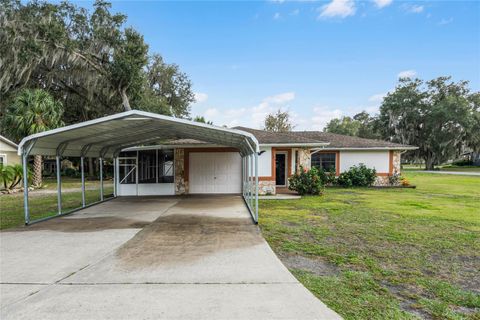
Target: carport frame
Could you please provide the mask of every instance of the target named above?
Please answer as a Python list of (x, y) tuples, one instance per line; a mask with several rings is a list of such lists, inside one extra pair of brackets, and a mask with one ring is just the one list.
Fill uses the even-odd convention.
[[(257, 139), (250, 133), (241, 130), (231, 129), (136, 110), (132, 110), (105, 117), (51, 130), (25, 137), (18, 146), (18, 154), (22, 157), (24, 184), (24, 213), (26, 225), (70, 214), (76, 211), (113, 199), (117, 197), (117, 158), (121, 150), (146, 143), (160, 140), (164, 138), (168, 139), (173, 137), (162, 135), (162, 130), (165, 134), (165, 126), (178, 124), (177, 131), (185, 128), (195, 130), (180, 134), (181, 138), (199, 139), (200, 136), (206, 141), (217, 143), (238, 148), (242, 159), (242, 196), (254, 223), (258, 223), (258, 161), (259, 145)], [(32, 154), (47, 155), (55, 155), (56, 159), (57, 193), (57, 215), (34, 220), (30, 220), (30, 214), (28, 190), (28, 157)], [(67, 156), (80, 156), (81, 178), (82, 206), (65, 212), (62, 211), (61, 184), (61, 159), (68, 148)], [(84, 157), (93, 155), (98, 156), (100, 167), (100, 201), (87, 205), (85, 197), (85, 186)], [(110, 154), (113, 160), (114, 168), (113, 180), (114, 190), (113, 196), (105, 200), (103, 185), (103, 160)], [(107, 128), (108, 123), (118, 124), (118, 120), (143, 120), (146, 124), (135, 126), (119, 126), (122, 128)], [(84, 128), (94, 129), (97, 125), (100, 132), (81, 136), (69, 137), (68, 132), (73, 131), (81, 134)], [(115, 134), (118, 129), (125, 132), (122, 136), (107, 137)], [(44, 144), (36, 150), (35, 147), (39, 141)], [(97, 147), (98, 151), (91, 151), (92, 147)], [(52, 143), (56, 151), (52, 154)], [(99, 137), (105, 138), (98, 141)], [(73, 145), (74, 149), (68, 149)], [(117, 142), (112, 144), (112, 140)]]

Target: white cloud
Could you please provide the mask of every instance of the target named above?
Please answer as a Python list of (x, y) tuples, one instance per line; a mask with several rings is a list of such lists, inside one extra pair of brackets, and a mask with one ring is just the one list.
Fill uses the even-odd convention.
[(194, 94), (195, 100), (196, 103), (200, 103), (205, 102), (208, 98), (208, 94), (199, 92), (195, 92)]
[(239, 108), (221, 109), (212, 107), (207, 109), (202, 113), (200, 112), (208, 121), (212, 121), (216, 125), (224, 125), (231, 127), (241, 125), (256, 128), (262, 128), (264, 120), (267, 115), (276, 111), (279, 109), (284, 110), (288, 110), (288, 103), (295, 99), (295, 92), (286, 92), (264, 98), (256, 105), (249, 107)]
[(453, 22), (453, 18), (448, 18), (450, 19), (442, 19), (438, 24), (440, 25), (444, 25), (449, 24)]
[(276, 12), (273, 17), (273, 18), (277, 20), (281, 18), (281, 16), (279, 12)]
[(380, 94), (375, 94), (370, 97), (369, 97), (368, 101), (378, 103), (383, 101), (383, 98), (388, 94), (386, 93), (378, 93)]
[(402, 71), (398, 74), (398, 78), (414, 78), (417, 74), (418, 73), (414, 70), (404, 70), (406, 71)]
[(408, 12), (418, 14), (423, 12), (424, 10), (424, 6), (422, 5), (403, 5), (403, 8)]
[(292, 11), (291, 10), (290, 15), (295, 16), (299, 14), (300, 12), (300, 10), (298, 9), (296, 9)]
[(394, 1), (392, 0), (373, 0), (376, 5), (378, 8), (382, 8), (387, 6), (391, 4)]
[(354, 0), (332, 0), (331, 2), (325, 5), (320, 8), (321, 14), (320, 12), (319, 18), (323, 18), (338, 17), (344, 18), (348, 16), (354, 15), (356, 10)]
[(342, 110), (337, 109), (333, 109), (326, 107), (314, 107), (313, 112), (310, 123), (307, 127), (307, 130), (323, 130), (323, 129), (329, 121), (335, 118), (338, 118), (344, 115)]

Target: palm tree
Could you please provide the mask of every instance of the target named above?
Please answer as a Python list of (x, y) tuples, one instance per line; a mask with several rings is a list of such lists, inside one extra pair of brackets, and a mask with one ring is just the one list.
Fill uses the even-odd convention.
[[(63, 125), (62, 117), (63, 113), (63, 108), (60, 102), (56, 101), (48, 92), (41, 89), (24, 89), (16, 96), (11, 105), (7, 108), (4, 120), (5, 127), (10, 134), (16, 138), (19, 139), (29, 135), (53, 129)], [(33, 185), (39, 187), (42, 183), (42, 159), (41, 155), (34, 155), (34, 162)]]

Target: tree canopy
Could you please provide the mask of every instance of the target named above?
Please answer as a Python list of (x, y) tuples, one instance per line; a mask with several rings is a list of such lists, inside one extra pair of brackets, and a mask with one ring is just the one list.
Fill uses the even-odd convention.
[(471, 93), (467, 81), (452, 82), (450, 77), (440, 77), (426, 82), (418, 79), (401, 79), (395, 90), (386, 96), (381, 106), (378, 120), (380, 124), (380, 129), (384, 138), (396, 142), (413, 145), (420, 148), (414, 152), (416, 157), (424, 159), (427, 170), (433, 167), (455, 157), (467, 146), (478, 149), (479, 121), (480, 106), (478, 99), (478, 93)]
[(140, 109), (180, 117), (188, 117), (190, 112), (189, 106), (194, 100), (190, 79), (174, 64), (166, 64), (158, 53), (149, 55), (148, 48), (142, 35), (132, 28), (125, 28), (126, 16), (120, 13), (112, 13), (110, 3), (102, 0), (95, 1), (92, 12), (67, 2), (56, 4), (39, 1), (23, 2), (16, 0), (0, 0), (0, 89), (0, 106), (3, 114), (17, 93), (24, 88), (40, 88), (47, 91), (63, 104), (65, 111), (63, 119), (66, 123), (74, 123), (130, 109)]
[(294, 126), (291, 122), (290, 115), (288, 111), (277, 110), (276, 112), (267, 115), (264, 121), (264, 130), (272, 132), (287, 132), (292, 130)]
[(344, 116), (340, 118), (336, 118), (329, 121), (324, 129), (325, 132), (329, 132), (334, 133), (372, 139), (377, 139), (381, 138), (381, 137), (376, 127), (376, 118), (370, 115), (365, 111), (361, 112), (352, 117)]

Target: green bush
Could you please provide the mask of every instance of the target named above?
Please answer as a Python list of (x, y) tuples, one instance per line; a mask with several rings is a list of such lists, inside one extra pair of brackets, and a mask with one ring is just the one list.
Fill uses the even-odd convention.
[(327, 172), (323, 170), (320, 169), (318, 170), (320, 178), (322, 182), (322, 185), (327, 186), (333, 186), (337, 184), (337, 180), (336, 173), (335, 169), (331, 169), (331, 170)]
[(317, 195), (321, 194), (323, 189), (323, 185), (319, 170), (315, 168), (311, 168), (310, 170), (305, 169), (300, 165), (300, 172), (296, 173), (289, 178), (289, 189), (297, 192), (301, 195), (307, 195), (305, 194), (313, 195)]
[(69, 177), (78, 178), (80, 175), (79, 171), (73, 168), (65, 168), (63, 172), (63, 175)]
[(375, 181), (376, 177), (376, 170), (368, 168), (365, 165), (361, 164), (359, 166), (355, 166), (351, 167), (348, 171), (341, 173), (337, 180), (338, 184), (343, 187), (362, 186), (364, 187), (373, 185)]
[(473, 165), (473, 162), (471, 160), (465, 159), (461, 159), (463, 160), (459, 160), (452, 162), (452, 164), (450, 165), (455, 166), (469, 166)]

